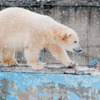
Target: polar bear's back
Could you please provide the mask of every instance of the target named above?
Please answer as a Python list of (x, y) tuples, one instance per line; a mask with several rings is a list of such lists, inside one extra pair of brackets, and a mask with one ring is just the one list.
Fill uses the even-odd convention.
[[(33, 12), (22, 8), (12, 7), (13, 8), (8, 8), (1, 11), (0, 14), (0, 28), (1, 32), (2, 30), (5, 26), (7, 30), (8, 28), (7, 32), (8, 31), (11, 29), (13, 33), (13, 29), (15, 31), (18, 31), (20, 29), (20, 32), (23, 28), (25, 33), (25, 27), (26, 29), (32, 26), (33, 28), (33, 26), (38, 29), (41, 28), (48, 28), (46, 27), (50, 26), (56, 22), (51, 18), (48, 16), (43, 15), (36, 13)], [(16, 28), (20, 28), (19, 29), (16, 30)]]
[(57, 22), (53, 20), (53, 19), (48, 16), (43, 15), (32, 12), (33, 11), (26, 10), (22, 8), (12, 7), (13, 8), (8, 8), (1, 11), (0, 12), (0, 42), (4, 43), (8, 45), (10, 45), (15, 48), (16, 45), (19, 45), (20, 47), (24, 46), (25, 40), (26, 42), (29, 37), (30, 37), (36, 41), (35, 38), (37, 36), (39, 36), (35, 34), (38, 34), (38, 32), (40, 37), (43, 37), (44, 33), (48, 33), (49, 30), (52, 25), (53, 27), (53, 24)]

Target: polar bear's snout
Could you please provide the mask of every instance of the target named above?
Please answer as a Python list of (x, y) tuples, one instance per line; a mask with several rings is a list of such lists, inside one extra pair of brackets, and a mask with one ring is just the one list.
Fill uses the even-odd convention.
[(72, 49), (75, 51), (73, 52), (78, 52), (78, 53), (82, 51), (82, 49), (78, 50), (76, 49)]
[(73, 51), (75, 52), (79, 52), (78, 53), (82, 51), (82, 50), (79, 43), (77, 43), (75, 44), (74, 45)]

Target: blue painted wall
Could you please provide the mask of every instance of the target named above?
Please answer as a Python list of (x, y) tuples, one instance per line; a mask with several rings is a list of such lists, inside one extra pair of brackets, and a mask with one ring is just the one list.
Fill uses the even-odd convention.
[(0, 100), (84, 100), (100, 100), (100, 76), (96, 76), (82, 75), (76, 76), (78, 75), (74, 75), (58, 74), (48, 74), (32, 73), (28, 73), (4, 72), (0, 72)]

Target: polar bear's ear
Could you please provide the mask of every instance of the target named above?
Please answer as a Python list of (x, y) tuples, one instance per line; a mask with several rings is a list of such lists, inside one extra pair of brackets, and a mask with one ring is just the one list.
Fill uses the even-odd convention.
[(62, 37), (62, 40), (67, 40), (67, 38), (68, 38), (66, 34), (65, 33)]
[(69, 34), (65, 34), (62, 36), (62, 40), (66, 40), (71, 36), (70, 32)]
[(68, 38), (70, 35), (71, 37), (71, 33), (67, 33)]

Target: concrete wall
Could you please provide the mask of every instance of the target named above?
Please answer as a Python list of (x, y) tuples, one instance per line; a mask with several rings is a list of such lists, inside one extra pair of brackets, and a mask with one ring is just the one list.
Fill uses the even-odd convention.
[(44, 74), (22, 73), (4, 72), (0, 72), (0, 100), (100, 100), (100, 76), (86, 76), (88, 75), (82, 76), (84, 75), (77, 76), (61, 74)]
[(90, 7), (71, 7), (73, 8), (67, 7), (56, 7), (58, 8), (53, 8), (51, 12), (51, 16), (58, 21), (70, 27), (75, 30), (78, 34), (80, 39), (80, 41), (83, 51), (81, 54), (70, 54), (70, 58), (78, 61), (80, 65), (81, 64), (88, 64), (92, 59), (96, 59), (100, 60), (99, 58), (100, 56), (100, 9), (98, 8), (92, 7), (94, 8)]
[[(44, 3), (58, 4), (88, 4), (93, 5), (91, 4), (99, 5), (100, 1), (98, 0), (52, 0), (49, 2), (47, 2), (47, 0), (44, 1), (46, 2), (36, 2), (36, 0), (27, 0), (23, 2), (19, 0), (14, 2), (13, 1), (15, 0), (9, 0), (9, 2), (5, 1), (1, 1), (0, 4), (4, 4), (8, 5), (13, 6), (21, 5), (22, 6), (26, 4), (28, 4), (27, 8), (26, 6), (25, 8), (39, 13), (48, 15), (55, 19), (57, 21), (72, 28), (73, 29), (78, 33), (80, 39), (80, 43), (82, 47), (83, 51), (83, 52), (79, 54), (75, 54), (69, 53), (70, 58), (77, 61), (80, 65), (84, 65), (89, 64), (90, 61), (94, 59), (98, 59), (100, 62), (100, 7), (67, 7), (54, 6), (56, 7), (51, 6), (47, 6), (31, 7), (30, 4), (40, 4)], [(56, 62), (52, 57), (48, 51), (43, 50), (41, 54), (42, 55), (44, 59), (42, 60), (45, 62), (51, 61)], [(19, 60), (23, 60), (24, 58), (19, 56), (21, 55), (20, 54), (16, 56)], [(1, 6), (1, 9), (5, 8), (3, 7), (5, 6)], [(22, 56), (24, 55), (22, 54), (21, 54)], [(41, 1), (43, 0), (39, 0)], [(8, 7), (7, 5), (6, 7)]]

